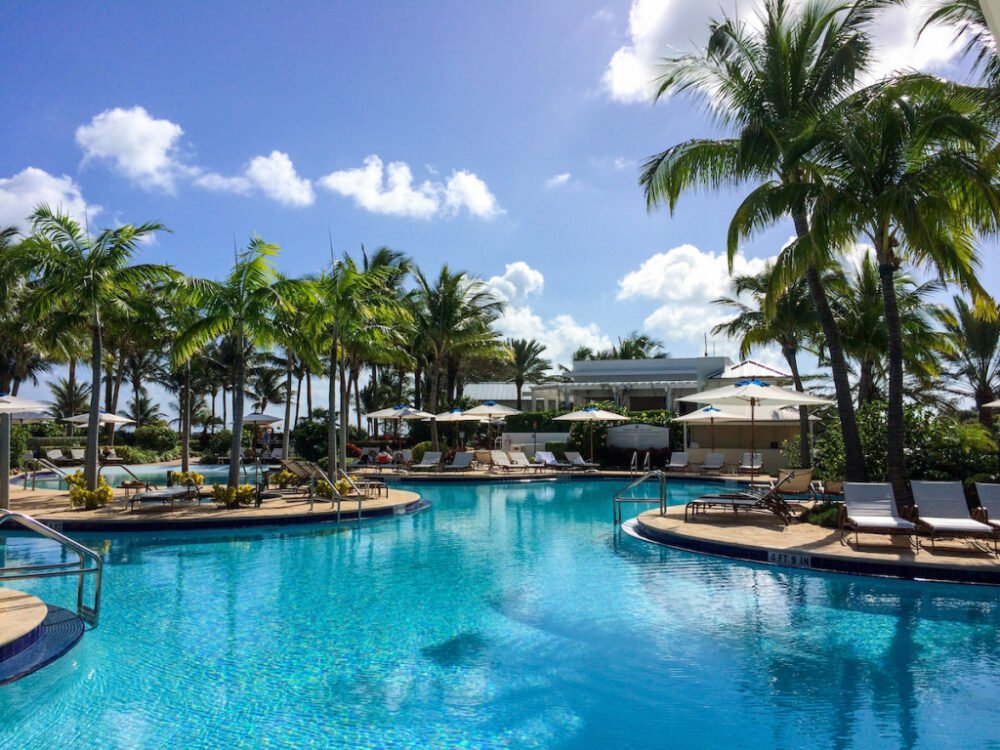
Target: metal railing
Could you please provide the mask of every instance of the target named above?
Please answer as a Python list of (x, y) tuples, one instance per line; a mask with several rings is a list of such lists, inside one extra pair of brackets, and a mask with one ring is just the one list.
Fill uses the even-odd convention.
[[(96, 552), (42, 523), (36, 519), (23, 513), (0, 509), (0, 526), (9, 520), (25, 528), (60, 544), (64, 548), (77, 554), (79, 561), (8, 567), (0, 567), (0, 583), (8, 581), (54, 577), (77, 576), (77, 613), (82, 620), (94, 627), (98, 625), (103, 563), (101, 558)], [(86, 575), (95, 575), (95, 580), (92, 606), (85, 603), (85, 579)]]
[(137, 476), (126, 464), (101, 464), (98, 469), (98, 475), (100, 478), (102, 472), (105, 468), (112, 467), (122, 469), (136, 481), (144, 485), (148, 489), (150, 488), (154, 490), (158, 489), (156, 485), (146, 481)]
[[(32, 458), (31, 460), (33, 467), (31, 471), (32, 477), (32, 491), (36, 486), (35, 482), (39, 467), (58, 476), (61, 482), (66, 482), (68, 487), (68, 475), (64, 470), (48, 460), (44, 458)], [(27, 473), (25, 473), (24, 482), (27, 487)]]
[[(666, 512), (667, 502), (667, 491), (666, 474), (661, 471), (648, 471), (615, 494), (613, 501), (613, 521), (618, 526), (622, 521), (623, 505), (627, 503), (658, 504), (661, 515)], [(656, 479), (658, 490), (656, 497), (638, 496), (627, 496), (628, 493), (652, 479)]]
[[(630, 477), (633, 477), (639, 473), (638, 451), (634, 451), (630, 461), (629, 472)], [(650, 451), (646, 451), (642, 463), (642, 472), (647, 473), (651, 471), (651, 456)]]

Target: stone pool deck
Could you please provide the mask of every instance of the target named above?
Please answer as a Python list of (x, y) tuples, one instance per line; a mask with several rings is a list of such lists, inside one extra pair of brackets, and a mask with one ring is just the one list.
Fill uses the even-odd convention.
[(921, 580), (1000, 585), (1000, 560), (990, 551), (979, 549), (962, 540), (938, 540), (933, 550), (924, 538), (916, 554), (905, 539), (869, 534), (860, 534), (861, 547), (855, 548), (853, 532), (842, 543), (840, 531), (803, 523), (794, 523), (785, 527), (775, 517), (760, 513), (737, 513), (721, 510), (709, 511), (685, 522), (683, 506), (673, 506), (662, 517), (657, 509), (644, 512), (624, 525), (627, 532), (644, 540), (689, 551), (759, 563), (821, 571)]
[[(265, 500), (259, 508), (224, 509), (205, 499), (200, 504), (191, 501), (177, 502), (175, 506), (147, 503), (130, 511), (121, 490), (115, 490), (115, 501), (107, 507), (89, 511), (70, 508), (68, 493), (49, 490), (32, 491), (11, 488), (11, 509), (28, 514), (51, 527), (64, 532), (132, 532), (232, 528), (276, 525), (336, 523), (338, 519), (337, 509), (329, 501), (316, 498), (313, 503), (301, 495), (288, 495)], [(427, 507), (418, 493), (391, 488), (386, 493), (364, 498), (360, 504), (361, 519), (415, 512)], [(356, 521), (359, 516), (358, 500), (350, 499), (342, 502), (340, 518), (342, 522)]]
[(0, 661), (4, 661), (15, 653), (11, 649), (12, 644), (16, 644), (28, 637), (41, 626), (48, 612), (47, 606), (39, 599), (29, 594), (9, 588), (0, 588)]

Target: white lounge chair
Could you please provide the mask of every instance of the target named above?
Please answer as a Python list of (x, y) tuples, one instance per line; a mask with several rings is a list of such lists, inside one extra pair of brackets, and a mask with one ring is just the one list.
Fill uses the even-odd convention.
[(532, 464), (524, 452), (514, 451), (509, 454), (511, 461), (515, 466), (523, 468), (527, 470), (531, 469), (537, 471), (544, 470), (546, 466), (539, 464)]
[(723, 470), (725, 466), (725, 456), (723, 453), (713, 452), (707, 454), (701, 465), (701, 472), (719, 472)]
[(428, 451), (425, 452), (421, 461), (417, 464), (413, 464), (410, 468), (414, 470), (436, 470), (441, 468), (441, 461), (442, 453), (439, 451)]
[(741, 464), (738, 468), (738, 472), (752, 472), (757, 473), (761, 471), (763, 464), (761, 453), (756, 453), (744, 452)]
[(919, 542), (916, 537), (916, 524), (901, 517), (898, 513), (891, 485), (887, 483), (855, 483), (849, 482), (844, 484), (845, 501), (838, 520), (840, 528), (842, 541), (851, 530), (855, 533), (855, 547), (860, 546), (858, 535), (862, 534), (904, 535), (915, 549), (919, 552)]
[(503, 472), (518, 471), (524, 470), (524, 467), (518, 466), (513, 463), (505, 452), (500, 450), (490, 450), (491, 460), (491, 469), (496, 469)]
[(585, 460), (579, 452), (575, 451), (565, 451), (565, 455), (567, 462), (574, 466), (587, 470), (595, 470), (600, 466), (597, 463)]
[(689, 467), (689, 452), (673, 452), (670, 458), (670, 462), (664, 467), (668, 471), (686, 471)]
[(980, 503), (979, 516), (979, 520), (989, 524), (1000, 534), (1000, 484), (975, 483), (976, 488)]
[(536, 451), (535, 458), (538, 463), (548, 468), (559, 469), (573, 469), (572, 465), (567, 463), (561, 462), (557, 460), (553, 452), (549, 451)]
[[(792, 470), (786, 469), (779, 469), (777, 480), (770, 480), (769, 488), (776, 489), (782, 496), (797, 495), (807, 495), (811, 500), (816, 498), (812, 480), (813, 468)], [(789, 475), (793, 476), (786, 482), (782, 481)]]
[(452, 463), (444, 466), (444, 470), (449, 471), (466, 471), (471, 469), (474, 456), (474, 454), (470, 452), (458, 452), (454, 457)]
[(997, 553), (996, 533), (990, 524), (975, 520), (970, 515), (962, 483), (957, 481), (912, 481), (911, 486), (917, 511), (916, 522), (919, 528), (930, 536), (933, 550), (936, 538), (963, 538), (968, 539), (987, 538), (994, 540), (994, 553)]

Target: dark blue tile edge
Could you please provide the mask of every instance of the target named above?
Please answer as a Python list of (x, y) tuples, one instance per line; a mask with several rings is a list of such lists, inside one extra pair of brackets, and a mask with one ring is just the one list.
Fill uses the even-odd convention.
[(76, 614), (60, 607), (48, 605), (48, 613), (40, 628), (41, 634), (32, 644), (8, 659), (0, 660), (0, 685), (8, 684), (36, 672), (64, 655), (78, 643), (84, 632), (84, 623)]

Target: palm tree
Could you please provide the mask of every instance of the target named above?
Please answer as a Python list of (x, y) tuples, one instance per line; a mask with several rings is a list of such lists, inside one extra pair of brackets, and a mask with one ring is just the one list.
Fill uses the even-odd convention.
[(252, 409), (257, 412), (264, 412), (272, 404), (279, 404), (286, 401), (288, 397), (287, 385), (284, 381), (285, 376), (280, 369), (270, 367), (254, 369), (246, 394), (251, 400)]
[[(428, 409), (433, 413), (437, 413), (442, 382), (449, 359), (456, 357), (502, 355), (502, 344), (490, 325), (502, 311), (503, 304), (495, 298), (483, 282), (462, 272), (452, 272), (446, 264), (432, 283), (420, 270), (416, 272), (415, 310), (416, 342), (426, 355), (429, 373)], [(431, 420), (431, 435), (433, 449), (438, 450), (439, 441), (436, 421)]]
[(977, 256), (976, 231), (991, 229), (1000, 217), (1000, 191), (997, 187), (995, 158), (987, 155), (994, 141), (990, 128), (977, 120), (978, 101), (937, 78), (912, 76), (858, 93), (828, 123), (831, 137), (822, 144), (824, 159), (830, 166), (812, 217), (812, 228), (820, 244), (835, 245), (853, 241), (860, 232), (872, 245), (877, 259), (888, 339), (887, 456), (888, 477), (900, 506), (912, 504), (905, 464), (904, 407), (904, 331), (893, 276), (906, 261), (935, 269), (942, 279), (972, 292), (980, 311), (996, 314), (995, 307), (976, 277)]
[(992, 415), (983, 405), (993, 400), (1000, 392), (1000, 319), (985, 320), (977, 316), (972, 305), (964, 297), (954, 296), (955, 314), (944, 317), (946, 329), (954, 342), (953, 352), (949, 359), (952, 376), (965, 381), (975, 401), (980, 422), (989, 428), (993, 423)]
[[(772, 285), (773, 266), (769, 266), (758, 275), (736, 275), (732, 283), (735, 296), (716, 299), (713, 303), (734, 309), (737, 317), (714, 327), (712, 334), (724, 334), (739, 341), (741, 357), (745, 358), (754, 347), (775, 344), (779, 346), (791, 373), (795, 389), (801, 393), (804, 389), (798, 363), (798, 355), (803, 347), (802, 342), (815, 337), (818, 328), (815, 313), (805, 282), (801, 279), (788, 286), (775, 304), (767, 305), (767, 298)], [(801, 467), (811, 466), (808, 414), (807, 407), (800, 407), (799, 442)], [(741, 301), (742, 296), (748, 297), (751, 305)]]
[(135, 421), (136, 428), (151, 424), (161, 419), (165, 416), (160, 410), (160, 405), (152, 400), (146, 391), (143, 389), (136, 392), (128, 403), (124, 415)]
[(143, 239), (162, 229), (160, 224), (125, 225), (115, 229), (106, 229), (92, 237), (69, 217), (42, 206), (32, 215), (32, 234), (8, 255), (12, 268), (35, 276), (32, 298), (27, 307), (29, 317), (41, 317), (58, 308), (83, 309), (88, 317), (91, 342), (91, 398), (86, 447), (85, 478), (89, 490), (97, 487), (101, 382), (103, 366), (103, 319), (106, 312), (113, 309), (117, 315), (128, 315), (133, 309), (133, 300), (142, 287), (174, 278), (176, 274), (167, 266), (146, 264), (130, 265)]
[(52, 399), (49, 411), (56, 420), (63, 420), (86, 412), (91, 394), (91, 387), (89, 383), (76, 383), (72, 384), (65, 378), (60, 378), (56, 381), (48, 383)]
[(533, 339), (508, 339), (506, 343), (510, 353), (509, 367), (516, 390), (516, 406), (518, 410), (522, 409), (522, 389), (525, 382), (534, 383), (543, 382), (551, 366), (550, 362), (541, 356), (545, 349), (544, 345)]
[(965, 38), (964, 55), (973, 57), (975, 65), (982, 70), (986, 83), (995, 91), (1000, 90), (1000, 57), (997, 53), (995, 37), (989, 26), (983, 5), (991, 0), (936, 0), (931, 6), (932, 10), (921, 31), (932, 25), (938, 24), (951, 26), (955, 28), (956, 39)]
[(807, 0), (793, 10), (787, 0), (764, 0), (758, 29), (731, 18), (711, 23), (708, 44), (702, 52), (670, 58), (663, 64), (656, 97), (689, 92), (705, 99), (721, 123), (734, 129), (733, 137), (718, 139), (692, 139), (647, 159), (640, 179), (650, 208), (666, 203), (672, 212), (681, 192), (700, 186), (715, 188), (751, 181), (758, 184), (737, 210), (728, 232), (728, 252), (731, 266), (741, 239), (790, 215), (798, 241), (796, 247), (804, 276), (826, 341), (844, 440), (848, 481), (864, 481), (865, 471), (842, 340), (822, 279), (822, 271), (831, 265), (830, 249), (810, 242), (810, 216), (815, 187), (824, 170), (812, 160), (817, 126), (852, 90), (871, 59), (871, 43), (865, 30), (876, 12), (894, 0), (862, 0), (838, 2)]
[(186, 279), (183, 286), (189, 299), (201, 307), (201, 317), (180, 333), (174, 344), (172, 356), (175, 365), (186, 362), (202, 348), (221, 336), (229, 336), (233, 342), (235, 381), (233, 388), (233, 419), (228, 486), (235, 487), (239, 484), (241, 443), (246, 385), (245, 351), (249, 347), (265, 346), (275, 341), (279, 333), (275, 321), (277, 311), (291, 311), (311, 296), (310, 286), (300, 281), (280, 277), (271, 261), (279, 250), (278, 246), (266, 243), (258, 236), (254, 236), (246, 248), (238, 254), (232, 270), (222, 282), (199, 279)]

